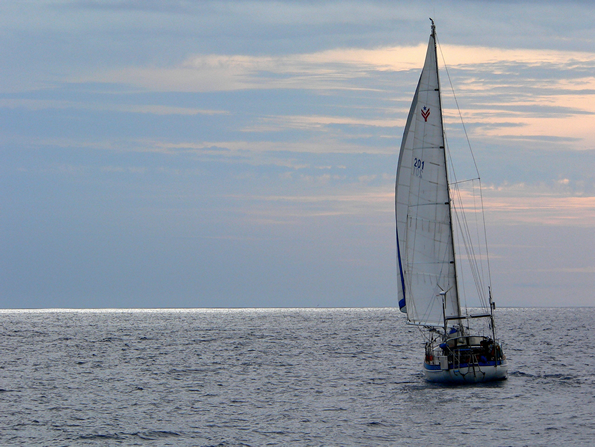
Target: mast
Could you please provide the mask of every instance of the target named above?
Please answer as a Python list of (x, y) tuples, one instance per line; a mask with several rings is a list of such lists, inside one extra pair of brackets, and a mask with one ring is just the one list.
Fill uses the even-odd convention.
[(443, 327), (444, 323), (461, 321), (461, 313), (458, 295), (456, 273), (454, 259), (453, 228), (451, 202), (446, 163), (444, 126), (441, 105), (434, 22), (426, 53), (425, 61), (411, 105), (405, 127), (398, 160), (395, 187), (395, 216), (396, 220), (398, 291), (400, 310), (406, 312), (409, 323), (432, 327)]
[[(438, 98), (440, 106), (440, 117), (442, 133), (442, 146), (444, 158), (444, 164), (446, 172), (446, 184), (448, 196), (449, 223), (450, 227), (452, 252), (453, 256), (452, 260), (455, 280), (457, 316), (462, 316), (459, 295), (459, 289), (454, 238), (452, 207), (452, 200), (451, 196), (445, 143), (443, 115), (442, 111), (441, 90), (440, 79), (438, 67), (437, 47), (436, 38), (436, 29), (435, 24), (432, 18), (430, 18), (431, 24), (431, 35), (433, 39), (436, 64), (436, 73), (438, 84)], [(446, 336), (447, 319), (446, 321), (447, 316), (445, 311), (446, 307), (444, 305), (444, 319), (445, 334)], [(459, 325), (462, 331), (463, 326), (461, 323), (461, 319), (458, 319)], [(445, 301), (445, 296), (443, 298)]]

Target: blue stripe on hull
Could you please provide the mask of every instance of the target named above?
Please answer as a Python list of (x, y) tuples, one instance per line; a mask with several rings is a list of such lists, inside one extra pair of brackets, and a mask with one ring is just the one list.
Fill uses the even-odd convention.
[[(474, 364), (464, 363), (460, 364), (457, 369), (470, 367), (477, 366), (475, 367), (503, 365), (503, 361), (489, 361), (487, 362), (479, 362)], [(440, 365), (431, 365), (424, 362), (424, 368), (428, 370), (440, 370)], [(451, 370), (453, 369), (453, 365), (451, 362), (448, 366), (448, 369)]]

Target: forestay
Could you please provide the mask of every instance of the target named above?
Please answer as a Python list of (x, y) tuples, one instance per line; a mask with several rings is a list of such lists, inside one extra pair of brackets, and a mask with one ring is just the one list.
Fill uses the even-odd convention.
[[(407, 120), (399, 155), (396, 181), (395, 200), (399, 286), (399, 306), (410, 322), (430, 326), (443, 326), (446, 317), (461, 316), (456, 283), (456, 275), (443, 127), (434, 31), (430, 38), (424, 66)], [(443, 308), (443, 291), (445, 291), (445, 316)]]

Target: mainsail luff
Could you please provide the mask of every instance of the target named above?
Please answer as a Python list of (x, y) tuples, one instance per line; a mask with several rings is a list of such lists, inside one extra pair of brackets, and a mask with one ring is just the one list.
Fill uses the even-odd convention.
[(434, 25), (432, 29), (424, 65), (407, 120), (400, 151), (395, 189), (395, 200), (399, 285), (399, 304), (402, 311), (406, 312), (409, 322), (432, 326), (442, 326), (448, 317), (461, 316), (457, 285), (451, 213), (438, 72)]

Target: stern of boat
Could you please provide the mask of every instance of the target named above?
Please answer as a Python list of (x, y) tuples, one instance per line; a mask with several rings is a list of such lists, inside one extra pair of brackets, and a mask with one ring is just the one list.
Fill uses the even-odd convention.
[(506, 359), (499, 344), (488, 337), (480, 336), (456, 336), (441, 342), (434, 340), (426, 344), (425, 355), (423, 367), (425, 377), (427, 381), (442, 383), (477, 383), (507, 379), (508, 368)]

